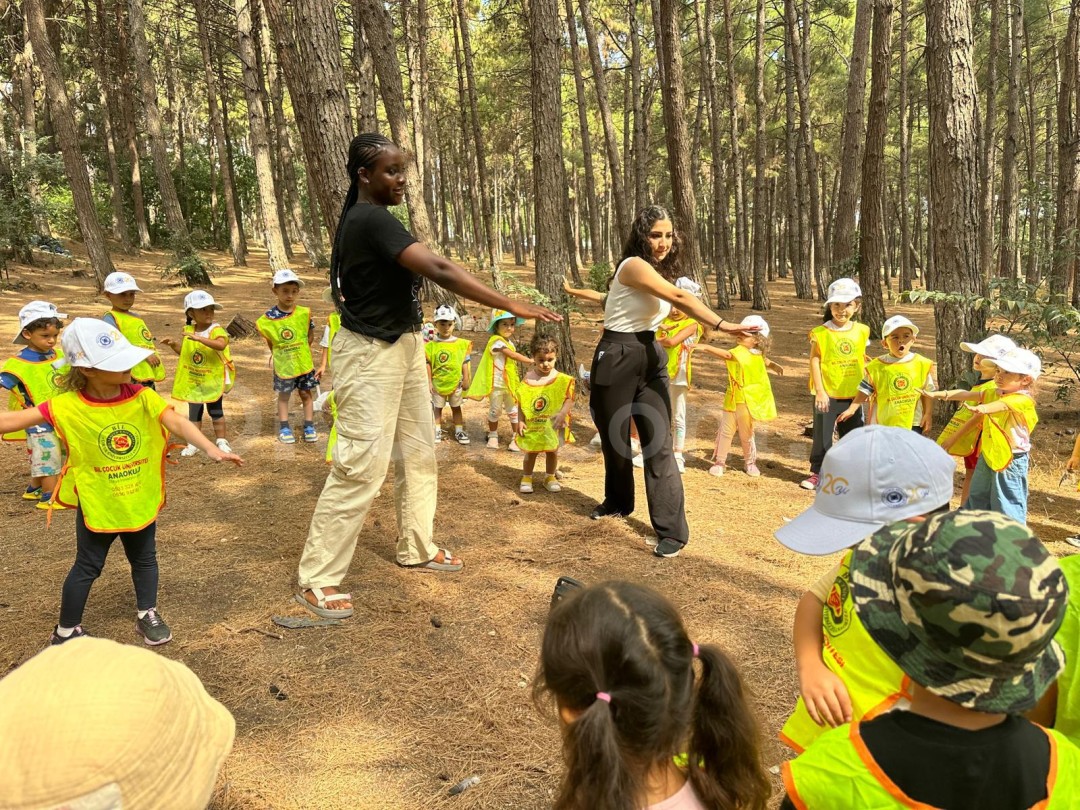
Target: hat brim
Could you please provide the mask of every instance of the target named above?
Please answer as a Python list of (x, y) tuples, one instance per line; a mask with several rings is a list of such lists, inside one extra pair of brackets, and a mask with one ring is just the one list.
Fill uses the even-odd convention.
[(782, 545), (798, 553), (815, 556), (823, 556), (845, 550), (855, 545), (884, 526), (882, 521), (865, 522), (838, 518), (823, 513), (811, 507), (774, 532), (774, 536)]
[(117, 352), (106, 360), (93, 364), (92, 368), (103, 371), (112, 372), (118, 372), (129, 371), (156, 352), (152, 349), (147, 349), (134, 346), (129, 346)]
[(974, 343), (970, 342), (960, 342), (961, 349), (967, 352), (987, 357), (996, 361), (1004, 352), (993, 348), (985, 346), (983, 342)]
[(120, 294), (131, 291), (138, 292), (143, 292), (136, 284), (123, 285), (120, 289), (105, 289), (104, 292), (111, 294)]
[(293, 278), (286, 279), (282, 281), (278, 281), (272, 280), (272, 285), (274, 287), (288, 283), (296, 283), (301, 288), (306, 286), (304, 281), (297, 277)]
[(855, 300), (862, 297), (861, 292), (860, 294), (848, 296), (849, 295), (840, 295), (829, 297), (825, 302), (826, 304), (837, 303), (841, 303), (845, 304), (850, 303)]
[(511, 315), (501, 318), (492, 320), (489, 325), (489, 332), (494, 332), (495, 329), (498, 323), (505, 320), (509, 320), (513, 319), (516, 325), (521, 325), (525, 323), (525, 318), (516, 317)]
[[(1064, 666), (1064, 653), (1054, 640), (1016, 676), (1009, 678), (993, 678), (980, 673), (960, 671), (955, 660), (946, 660), (933, 645), (920, 640), (903, 616), (895, 588), (891, 559), (892, 549), (904, 536), (888, 532), (874, 534), (854, 549), (850, 566), (853, 599), (858, 617), (872, 638), (906, 675), (930, 692), (972, 710), (990, 713), (1021, 713), (1035, 706), (1048, 687), (1055, 681)], [(941, 641), (955, 646), (960, 640), (951, 638)]]
[(1010, 373), (1014, 373), (1032, 377), (1033, 379), (1037, 379), (1041, 374), (1041, 370), (1035, 371), (1020, 369), (1014, 366), (1012, 367), (1007, 363), (1003, 363), (1001, 359), (991, 358), (996, 366), (1001, 370)]

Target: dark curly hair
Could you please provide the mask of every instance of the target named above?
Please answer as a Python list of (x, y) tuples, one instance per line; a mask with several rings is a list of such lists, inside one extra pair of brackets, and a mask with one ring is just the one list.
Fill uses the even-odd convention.
[(548, 331), (538, 330), (533, 335), (529, 344), (529, 350), (531, 357), (541, 352), (558, 352), (558, 341), (555, 336)]
[[(641, 258), (648, 262), (666, 279), (673, 282), (680, 274), (680, 262), (682, 241), (678, 230), (674, 228), (674, 219), (666, 209), (658, 205), (650, 205), (639, 211), (632, 222), (630, 232), (625, 242), (620, 262), (631, 257)], [(666, 220), (673, 223), (673, 240), (671, 249), (661, 262), (656, 260), (649, 245), (648, 236), (654, 224), (661, 220)]]

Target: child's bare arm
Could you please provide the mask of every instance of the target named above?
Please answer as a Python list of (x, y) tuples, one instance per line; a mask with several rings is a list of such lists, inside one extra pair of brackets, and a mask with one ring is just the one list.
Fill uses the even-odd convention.
[(970, 391), (962, 389), (949, 389), (933, 391), (928, 391), (924, 389), (918, 389), (921, 394), (933, 400), (938, 400), (958, 402), (980, 402), (983, 398), (983, 392), (977, 391)]
[(838, 415), (836, 421), (839, 423), (845, 421), (854, 415), (865, 402), (869, 401), (870, 397), (860, 390), (852, 400), (851, 405)]
[(770, 359), (766, 358), (765, 363), (767, 371), (771, 371), (783, 377), (785, 372), (784, 367)]
[(730, 360), (734, 359), (734, 355), (728, 350), (705, 344), (697, 344), (696, 346), (692, 347), (695, 353), (703, 352), (720, 358), (726, 360)]
[(174, 351), (177, 355), (181, 354), (181, 349), (180, 342), (173, 338), (161, 338), (158, 342), (167, 346)]
[(15, 411), (0, 412), (0, 433), (16, 432), (40, 424), (45, 421), (40, 408), (34, 407)]
[(512, 350), (505, 346), (496, 348), (491, 349), (493, 353), (498, 352), (503, 353), (505, 357), (530, 366), (533, 362), (533, 359)]
[(696, 325), (691, 324), (673, 335), (659, 341), (662, 347), (669, 348), (678, 345), (682, 343), (696, 332)]
[(972, 411), (978, 414), (987, 415), (1005, 412), (1010, 410), (1009, 405), (1001, 399), (990, 403), (968, 406)]
[(829, 396), (825, 388), (821, 368), (821, 361), (822, 359), (820, 349), (816, 341), (811, 341), (812, 344), (810, 362), (810, 373), (815, 395), (815, 406), (816, 410), (823, 413), (828, 411), (829, 405)]
[(793, 642), (801, 694), (811, 718), (820, 725), (827, 724), (834, 727), (852, 720), (852, 709), (849, 694), (842, 680), (826, 666), (822, 658), (824, 639), (821, 625), (823, 604), (814, 594), (808, 591), (803, 595), (797, 606), (793, 628)]
[(462, 378), (461, 389), (467, 391), (471, 384), (471, 362), (467, 358), (462, 365)]
[(209, 338), (196, 335), (187, 335), (186, 338), (202, 344), (216, 351), (223, 351), (228, 345), (229, 341), (228, 337)]

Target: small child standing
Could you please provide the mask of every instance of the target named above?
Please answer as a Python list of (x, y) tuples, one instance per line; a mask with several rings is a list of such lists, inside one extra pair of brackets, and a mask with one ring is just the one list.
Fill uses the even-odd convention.
[(116, 327), (133, 346), (150, 350), (150, 355), (131, 370), (132, 381), (152, 389), (165, 378), (165, 369), (156, 350), (153, 336), (143, 319), (131, 311), (136, 293), (141, 291), (133, 277), (127, 273), (115, 272), (107, 276), (103, 285), (104, 293), (111, 306), (111, 311), (102, 316), (102, 320)]
[[(221, 308), (209, 293), (195, 289), (184, 298), (186, 322), (181, 340), (166, 337), (160, 341), (171, 348), (179, 357), (172, 390), (172, 398), (188, 403), (188, 419), (200, 428), (204, 407), (210, 417), (216, 438), (216, 446), (225, 453), (233, 452), (226, 437), (226, 424), (223, 411), (223, 396), (230, 391), (235, 382), (235, 369), (229, 348), (229, 334), (214, 320), (215, 312)], [(197, 454), (199, 448), (190, 442), (181, 452), (182, 457), (191, 457)]]
[(743, 450), (745, 470), (748, 476), (756, 477), (761, 475), (756, 463), (757, 453), (754, 432), (755, 422), (775, 419), (777, 414), (768, 373), (772, 371), (782, 377), (784, 368), (766, 357), (767, 343), (771, 328), (761, 316), (751, 315), (743, 318), (741, 325), (760, 328), (756, 333), (745, 333), (736, 337), (736, 346), (729, 351), (704, 344), (696, 349), (725, 359), (728, 375), (728, 384), (714, 452), (713, 463), (708, 474), (718, 477), (723, 476), (734, 435), (738, 433)]
[(921, 435), (926, 435), (931, 429), (933, 420), (932, 401), (926, 392), (934, 390), (934, 361), (910, 350), (920, 330), (905, 316), (898, 315), (885, 320), (882, 329), (882, 344), (888, 353), (870, 361), (866, 367), (865, 375), (850, 406), (837, 417), (837, 423), (842, 423), (853, 417), (868, 400), (871, 404), (868, 423), (914, 430)]
[(137, 599), (137, 630), (147, 645), (156, 646), (172, 640), (171, 630), (157, 611), (158, 569), (156, 550), (156, 519), (165, 501), (164, 471), (168, 432), (175, 434), (204, 450), (215, 461), (229, 460), (239, 465), (240, 457), (217, 448), (192, 423), (175, 412), (155, 391), (131, 382), (130, 370), (149, 356), (152, 350), (133, 346), (113, 325), (93, 319), (75, 318), (63, 333), (62, 346), (69, 369), (60, 382), (65, 392), (36, 407), (14, 413), (0, 414), (0, 431), (18, 430), (43, 422), (51, 425), (66, 448), (68, 459), (52, 499), (67, 508), (75, 508), (77, 555), (63, 586), (59, 621), (50, 638), (53, 645), (87, 634), (80, 624), (91, 587), (102, 571), (111, 544), (119, 536), (131, 567)]
[(489, 400), (487, 449), (498, 449), (498, 419), (504, 409), (510, 421), (513, 437), (507, 449), (512, 452), (521, 452), (515, 439), (522, 429), (515, 392), (520, 380), (516, 362), (530, 364), (532, 360), (516, 351), (511, 339), (517, 324), (524, 321), (504, 310), (494, 310), (489, 325), (491, 334), (465, 397), (470, 399), (479, 400), (487, 396)]
[(317, 442), (317, 432), (314, 423), (312, 391), (318, 386), (310, 345), (314, 335), (314, 324), (309, 308), (296, 304), (304, 283), (290, 268), (276, 271), (273, 278), (273, 291), (278, 303), (259, 318), (256, 325), (271, 350), (274, 377), (273, 384), (277, 396), (277, 414), (279, 422), (278, 441), (287, 444), (293, 444), (296, 440), (288, 420), (289, 403), (293, 391), (297, 391), (303, 407), (304, 421), (302, 440), (309, 443)]
[[(33, 408), (55, 397), (59, 392), (57, 385), (57, 373), (52, 364), (58, 357), (55, 347), (65, 314), (57, 312), (55, 305), (44, 301), (31, 301), (19, 311), (20, 332), (13, 343), (26, 346), (18, 354), (4, 362), (0, 372), (0, 386), (10, 392), (9, 409), (15, 411)], [(34, 501), (39, 509), (51, 509), (51, 497), (64, 460), (52, 427), (45, 422), (3, 435), (5, 441), (17, 441), (25, 439), (30, 463), (30, 484), (22, 495), (23, 499)]]
[(434, 316), (435, 338), (424, 345), (435, 420), (435, 442), (443, 439), (442, 422), (442, 413), (445, 406), (450, 405), (455, 431), (455, 440), (462, 445), (468, 445), (470, 440), (464, 427), (462, 409), (463, 390), (467, 390), (470, 386), (472, 342), (466, 339), (453, 336), (458, 317), (453, 306), (443, 305), (436, 308)]
[(541, 453), (545, 454), (545, 471), (544, 488), (551, 492), (558, 492), (562, 489), (557, 479), (558, 453), (561, 431), (568, 442), (574, 440), (569, 432), (569, 415), (573, 404), (574, 392), (574, 378), (555, 370), (558, 344), (554, 338), (538, 331), (530, 342), (532, 366), (517, 388), (517, 398), (524, 427), (518, 438), (518, 444), (524, 453), (522, 477), (519, 488), (522, 493), (533, 493), (533, 473), (537, 456)]
[(760, 759), (760, 734), (738, 670), (720, 646), (692, 643), (677, 609), (655, 590), (629, 582), (611, 581), (574, 591), (551, 608), (544, 634), (533, 699), (542, 707), (552, 704), (561, 726), (565, 769), (553, 806), (556, 810), (589, 810), (596, 808), (659, 810), (765, 810), (772, 789)]

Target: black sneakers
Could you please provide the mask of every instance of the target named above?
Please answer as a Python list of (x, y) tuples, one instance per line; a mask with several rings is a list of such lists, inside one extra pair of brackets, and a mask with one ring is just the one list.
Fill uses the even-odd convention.
[(672, 558), (678, 556), (685, 544), (671, 538), (662, 538), (654, 549), (654, 554), (659, 557), (668, 558)]
[(155, 609), (150, 609), (143, 618), (136, 619), (136, 631), (143, 636), (144, 643), (149, 646), (157, 646), (162, 645), (172, 640), (171, 630), (167, 624), (160, 616)]
[(611, 507), (604, 503), (600, 503), (590, 514), (590, 518), (593, 520), (597, 520), (611, 516), (621, 517), (627, 514), (616, 508)]
[(85, 631), (81, 625), (77, 625), (74, 629), (70, 636), (65, 637), (58, 634), (58, 626), (55, 627), (51, 634), (49, 643), (53, 646), (62, 644), (76, 638), (87, 637), (91, 635)]

